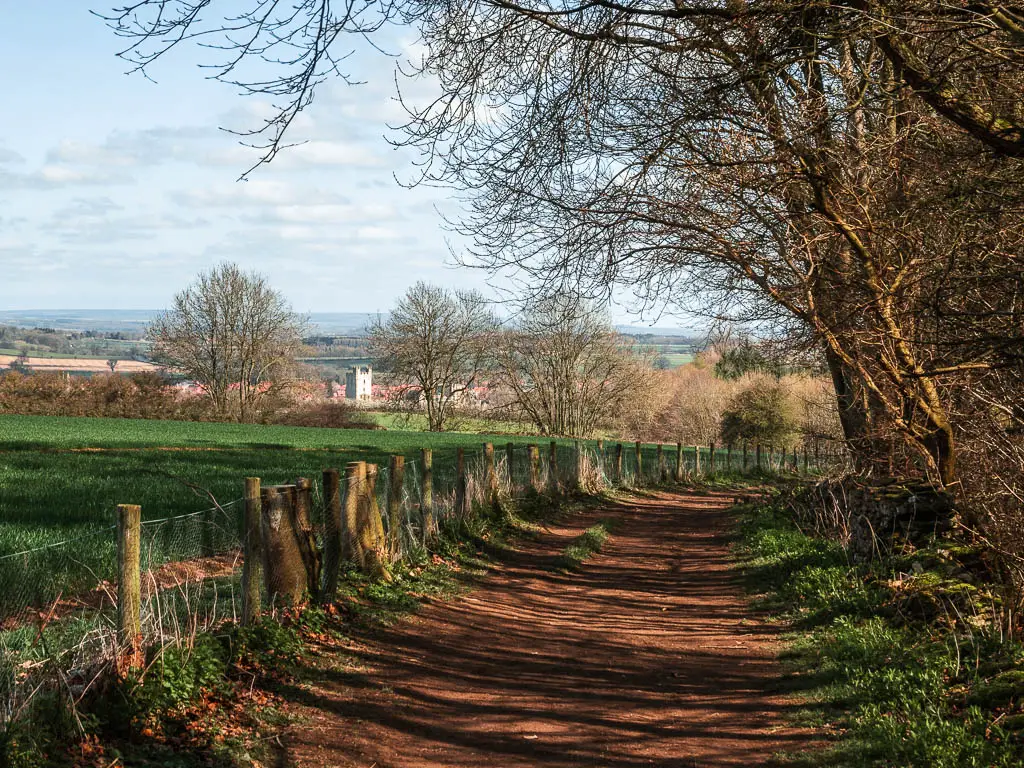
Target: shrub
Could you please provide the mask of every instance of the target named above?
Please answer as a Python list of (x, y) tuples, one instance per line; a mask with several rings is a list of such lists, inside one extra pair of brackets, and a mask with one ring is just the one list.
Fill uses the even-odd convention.
[(744, 440), (773, 445), (781, 445), (791, 441), (798, 430), (799, 422), (798, 407), (787, 388), (780, 382), (767, 378), (754, 378), (751, 383), (732, 398), (722, 416), (721, 437), (727, 443), (736, 443)]

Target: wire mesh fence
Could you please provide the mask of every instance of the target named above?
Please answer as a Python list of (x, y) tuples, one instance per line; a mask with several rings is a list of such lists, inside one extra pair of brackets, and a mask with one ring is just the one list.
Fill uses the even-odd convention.
[[(364, 466), (355, 489), (345, 474), (338, 473), (336, 498), (327, 497), (327, 472), (272, 489), (292, 500), (281, 509), (305, 508), (291, 534), (304, 563), (291, 586), (310, 595), (325, 590), (340, 559), (356, 562), (356, 544), (341, 541), (346, 529), (368, 515), (376, 521), (361, 547), (382, 568), (429, 551), (444, 531), (499, 508), (502, 500), (580, 490), (593, 492), (612, 487), (634, 488), (701, 477), (769, 472), (818, 472), (841, 460), (834, 452), (808, 447), (786, 451), (754, 446), (693, 446), (598, 442), (551, 441), (528, 446), (518, 443), (458, 451), (457, 459), (434, 463), (429, 451), (410, 461), (393, 460), (391, 466)], [(70, 691), (85, 691), (100, 670), (116, 661), (125, 648), (124, 625), (119, 612), (119, 537), (126, 535), (116, 524), (96, 528), (71, 530), (65, 540), (0, 556), (0, 723), (16, 718), (37, 691), (58, 681)], [(245, 554), (247, 550), (246, 499), (240, 498), (195, 512), (139, 523), (138, 636), (131, 641), (143, 647), (182, 643), (227, 621), (238, 622), (246, 611)], [(272, 604), (279, 585), (266, 575), (274, 566), (265, 540), (258, 563), (264, 575), (256, 590), (261, 605)], [(274, 524), (264, 503), (261, 537), (269, 537)], [(365, 557), (355, 565), (368, 566)]]

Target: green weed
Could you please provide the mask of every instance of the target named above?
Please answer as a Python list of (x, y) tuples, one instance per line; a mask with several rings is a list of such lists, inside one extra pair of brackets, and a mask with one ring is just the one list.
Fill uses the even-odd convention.
[(575, 570), (592, 555), (600, 551), (612, 531), (615, 521), (609, 519), (605, 519), (594, 525), (572, 540), (560, 557), (561, 566), (567, 570)]

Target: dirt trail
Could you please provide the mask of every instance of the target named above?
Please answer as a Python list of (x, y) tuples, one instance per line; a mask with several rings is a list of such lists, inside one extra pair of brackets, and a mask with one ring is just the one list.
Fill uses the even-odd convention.
[[(771, 629), (752, 618), (728, 556), (729, 498), (667, 494), (592, 511), (564, 523), (510, 556), (476, 591), (452, 603), (430, 605), (409, 621), (361, 640), (356, 650), (357, 673), (324, 671), (317, 684), (292, 691), (304, 721), (288, 734), (288, 760), (301, 767), (354, 766), (383, 768), (565, 766), (664, 767), (767, 765), (776, 750), (799, 750), (807, 735), (785, 727), (785, 712), (793, 705), (772, 692), (779, 678)], [(600, 517), (622, 516), (620, 530), (576, 574), (559, 573), (554, 563), (570, 538)]]

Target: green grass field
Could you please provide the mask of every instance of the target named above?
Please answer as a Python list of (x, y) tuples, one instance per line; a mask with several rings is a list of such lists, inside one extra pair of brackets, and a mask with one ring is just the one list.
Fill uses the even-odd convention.
[[(113, 524), (117, 504), (141, 504), (144, 519), (160, 518), (209, 508), (211, 499), (187, 487), (186, 482), (207, 490), (222, 504), (240, 497), (245, 476), (259, 476), (265, 484), (289, 482), (300, 476), (316, 477), (327, 466), (342, 469), (348, 461), (364, 460), (386, 465), (389, 454), (404, 454), (408, 460), (417, 458), (422, 447), (432, 448), (438, 473), (454, 466), (456, 448), (479, 449), (486, 440), (499, 445), (543, 441), (535, 437), (411, 431), (381, 431), (118, 419), (43, 417), (0, 415), (0, 555), (65, 538), (69, 531)], [(655, 446), (645, 447), (645, 464), (650, 472), (655, 466)], [(628, 463), (634, 452), (630, 444), (623, 453)], [(675, 461), (670, 448), (665, 461)]]
[[(343, 468), (348, 461), (363, 460), (387, 466), (390, 454), (403, 454), (415, 472), (422, 447), (433, 448), (435, 488), (453, 488), (457, 448), (464, 447), (472, 463), (486, 440), (494, 443), (500, 458), (507, 443), (540, 442), (546, 459), (548, 439), (524, 436), (333, 429), (162, 421), (0, 415), (0, 614), (7, 604), (26, 606), (53, 597), (66, 588), (75, 590), (112, 576), (115, 512), (118, 504), (141, 504), (143, 521), (150, 521), (153, 557), (160, 561), (193, 557), (205, 551), (195, 531), (216, 527), (196, 525), (197, 519), (157, 524), (152, 522), (209, 509), (214, 501), (224, 506), (241, 498), (245, 476), (260, 477), (264, 485), (292, 482), (298, 477), (318, 478), (325, 467)], [(234, 506), (218, 525), (222, 535), (218, 547), (233, 547), (239, 537), (240, 506)], [(655, 445), (644, 448), (644, 472), (651, 478), (659, 473)], [(569, 441), (561, 441), (559, 464), (564, 472), (574, 461)], [(624, 472), (631, 474), (636, 466), (632, 444), (623, 447)], [(605, 442), (605, 470), (612, 472), (614, 444)], [(61, 543), (66, 545), (22, 556), (11, 555)], [(516, 459), (521, 482), (525, 466), (525, 450)], [(665, 451), (664, 461), (671, 467), (675, 460), (673, 447)], [(687, 450), (687, 463), (692, 466), (692, 449)], [(724, 468), (724, 454), (719, 453), (719, 469)], [(13, 595), (14, 586), (24, 594)]]
[[(7, 593), (15, 585), (44, 599), (53, 596), (70, 581), (77, 587), (111, 575), (116, 505), (141, 504), (144, 522), (205, 510), (213, 506), (207, 491), (222, 505), (241, 498), (245, 476), (259, 476), (265, 485), (292, 482), (299, 476), (318, 478), (325, 467), (343, 468), (348, 461), (365, 460), (386, 466), (391, 453), (417, 460), (424, 446), (434, 450), (435, 482), (441, 487), (453, 479), (457, 447), (464, 447), (469, 455), (479, 452), (488, 437), (474, 434), (356, 430), (116, 419), (41, 417), (2, 415), (0, 419), (0, 588)], [(184, 522), (159, 542), (161, 558), (188, 556), (200, 542), (184, 540), (196, 527)], [(20, 557), (9, 555), (51, 545), (68, 540), (68, 546)], [(501, 446), (509, 442), (525, 444), (531, 438), (499, 436), (490, 439)], [(71, 555), (78, 561), (73, 567), (66, 562)], [(10, 595), (13, 603), (29, 601)], [(23, 573), (34, 573), (27, 585)], [(229, 511), (238, 517), (238, 506)]]
[[(423, 447), (433, 448), (437, 467), (453, 465), (456, 448), (479, 449), (488, 437), (474, 434), (354, 430), (117, 419), (0, 416), (0, 554), (44, 543), (47, 539), (60, 538), (72, 527), (112, 524), (117, 503), (142, 504), (144, 520), (209, 508), (210, 499), (196, 494), (185, 482), (206, 488), (222, 503), (241, 497), (244, 476), (259, 476), (266, 484), (292, 481), (299, 476), (316, 476), (326, 467), (343, 468), (348, 461), (363, 460), (386, 464), (390, 453), (415, 458)], [(528, 442), (529, 437), (492, 437), (495, 443)]]

